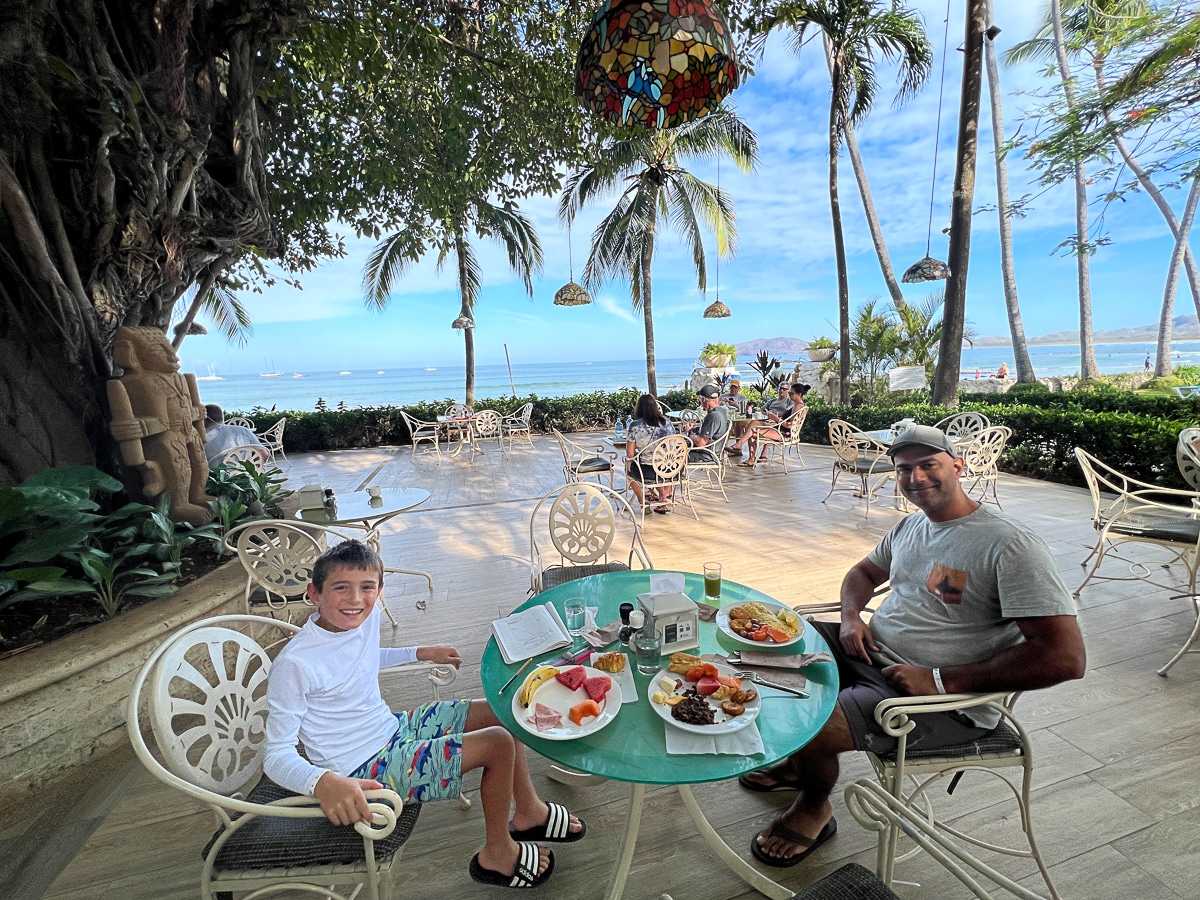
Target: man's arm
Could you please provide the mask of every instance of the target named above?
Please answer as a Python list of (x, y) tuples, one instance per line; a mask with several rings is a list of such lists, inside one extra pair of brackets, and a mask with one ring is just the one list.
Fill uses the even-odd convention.
[[(1019, 618), (1015, 620), (1026, 640), (979, 663), (939, 669), (946, 693), (974, 693), (1041, 689), (1084, 676), (1086, 668), (1086, 652), (1083, 639), (1075, 617), (1070, 615)], [(885, 667), (881, 673), (895, 686), (908, 695), (931, 695), (939, 693), (932, 674), (932, 669), (907, 665)]]
[(850, 655), (870, 662), (868, 650), (879, 651), (872, 637), (868, 625), (861, 619), (861, 613), (866, 607), (878, 587), (888, 580), (889, 573), (865, 558), (849, 570), (842, 583), (840, 595), (841, 611), (840, 639), (845, 650)]

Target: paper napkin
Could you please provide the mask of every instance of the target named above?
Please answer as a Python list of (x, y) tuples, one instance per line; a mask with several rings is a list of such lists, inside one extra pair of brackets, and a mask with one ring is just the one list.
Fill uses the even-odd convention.
[(710, 622), (715, 620), (718, 612), (718, 608), (707, 603), (699, 601), (693, 601), (698, 609), (698, 616), (701, 621)]
[(683, 730), (664, 723), (666, 738), (666, 751), (670, 755), (713, 754), (742, 755), (765, 755), (764, 744), (756, 722), (749, 725), (735, 732), (721, 735), (703, 735)]
[(685, 593), (685, 579), (683, 573), (663, 572), (650, 574), (650, 588), (648, 594)]
[(589, 610), (592, 614), (590, 627), (585, 629), (580, 635), (591, 646), (599, 649), (608, 646), (616, 640), (622, 623), (619, 618), (602, 627), (596, 628), (594, 620), (594, 612)]
[[(768, 681), (789, 687), (804, 688), (806, 684), (806, 677), (797, 670), (799, 666), (788, 665), (783, 667), (779, 661), (791, 659), (804, 660), (798, 665), (802, 666), (817, 662), (827, 661), (831, 658), (824, 652), (812, 654), (797, 654), (789, 656), (779, 656), (758, 651), (742, 651), (740, 657), (732, 653), (734, 661), (725, 656), (714, 654), (704, 656), (705, 661), (729, 665), (736, 669), (756, 672)], [(757, 661), (763, 658), (770, 660), (765, 665)]]

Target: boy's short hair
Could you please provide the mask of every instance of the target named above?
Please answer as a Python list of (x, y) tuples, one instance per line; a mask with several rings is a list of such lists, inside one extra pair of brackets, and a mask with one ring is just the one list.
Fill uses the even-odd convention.
[(383, 564), (379, 555), (367, 545), (357, 540), (348, 540), (331, 547), (319, 556), (313, 565), (311, 581), (317, 592), (321, 592), (328, 577), (338, 567), (377, 572), (381, 583), (383, 578)]

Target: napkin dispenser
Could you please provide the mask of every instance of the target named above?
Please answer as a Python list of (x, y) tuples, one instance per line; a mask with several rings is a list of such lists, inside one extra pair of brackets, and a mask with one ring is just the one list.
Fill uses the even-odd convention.
[(698, 624), (698, 611), (695, 603), (684, 593), (647, 593), (637, 595), (639, 606), (645, 614), (645, 627), (662, 632), (662, 654), (667, 655), (674, 652), (699, 647)]
[(298, 505), (298, 509), (324, 509), (326, 500), (326, 490), (324, 486), (320, 484), (309, 484), (303, 486), (297, 491)]

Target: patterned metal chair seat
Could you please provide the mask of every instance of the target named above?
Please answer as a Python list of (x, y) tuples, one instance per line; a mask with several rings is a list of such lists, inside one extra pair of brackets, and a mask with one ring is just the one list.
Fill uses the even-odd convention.
[(545, 570), (541, 573), (542, 589), (546, 590), (565, 583), (594, 575), (620, 571), (629, 571), (629, 566), (619, 562), (611, 562), (606, 564), (596, 565), (572, 566), (554, 566)]

